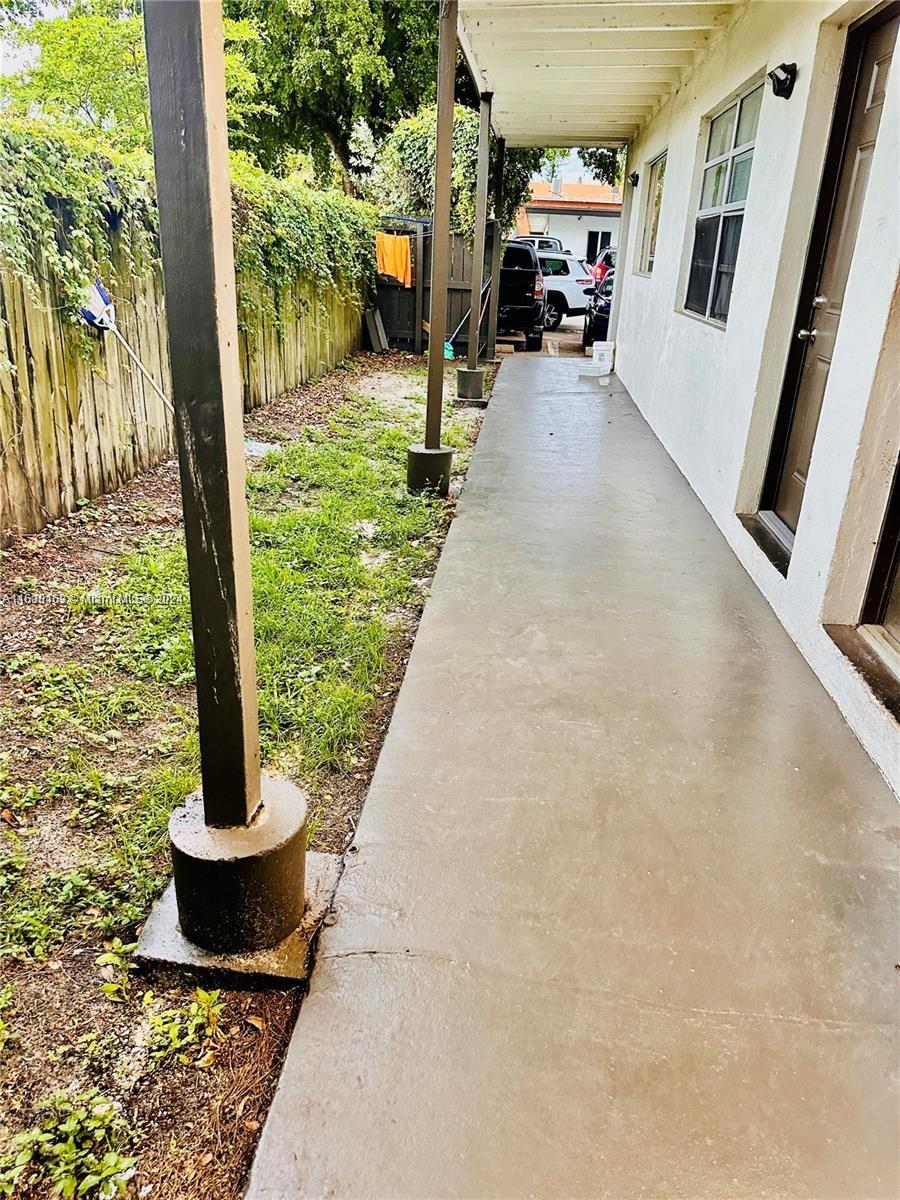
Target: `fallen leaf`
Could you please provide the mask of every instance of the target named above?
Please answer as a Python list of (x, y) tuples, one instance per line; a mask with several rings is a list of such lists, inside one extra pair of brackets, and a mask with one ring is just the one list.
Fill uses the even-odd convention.
[(262, 1018), (254, 1014), (247, 1014), (245, 1018), (247, 1022), (261, 1032), (264, 1032), (266, 1028), (266, 1023)]

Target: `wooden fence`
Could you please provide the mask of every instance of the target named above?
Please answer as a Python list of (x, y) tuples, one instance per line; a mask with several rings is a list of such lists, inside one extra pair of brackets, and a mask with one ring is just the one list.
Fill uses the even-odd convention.
[[(387, 218), (385, 222), (392, 232), (410, 235), (413, 278), (412, 287), (406, 287), (386, 277), (378, 277), (377, 301), (390, 346), (420, 353), (428, 344), (428, 335), (424, 328), (430, 309), (431, 245), (431, 228), (429, 223), (413, 222), (392, 225)], [(447, 330), (444, 335), (449, 338), (458, 328), (454, 346), (459, 356), (466, 354), (468, 342), (468, 322), (466, 318), (469, 310), (473, 253), (472, 246), (463, 234), (451, 234)], [(499, 223), (492, 221), (487, 224), (483, 278), (486, 283), (494, 270), (499, 270), (500, 252)], [(488, 340), (489, 324), (486, 313), (481, 328), (483, 338)]]
[[(115, 490), (135, 474), (172, 454), (174, 447), (171, 414), (111, 333), (85, 335), (62, 319), (53, 285), (46, 281), (36, 299), (20, 277), (0, 269), (0, 545), (19, 533), (37, 531), (47, 522), (74, 509), (80, 500)], [(360, 345), (361, 315), (359, 299), (330, 288), (316, 295), (310, 285), (300, 279), (272, 300), (280, 318), (242, 311), (239, 344), (245, 410), (256, 407), (294, 386), (323, 374)], [(167, 395), (170, 387), (163, 293), (160, 271), (150, 266), (145, 272), (118, 271), (114, 298), (118, 327)]]

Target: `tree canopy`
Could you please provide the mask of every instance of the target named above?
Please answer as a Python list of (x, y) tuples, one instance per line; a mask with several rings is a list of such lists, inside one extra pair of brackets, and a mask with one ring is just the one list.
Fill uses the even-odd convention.
[[(406, 216), (427, 217), (432, 214), (436, 136), (436, 108), (432, 103), (413, 116), (400, 120), (379, 148), (371, 177), (364, 190), (373, 203), (383, 212)], [(452, 223), (455, 229), (468, 234), (474, 226), (479, 129), (479, 114), (472, 109), (457, 104), (454, 115), (453, 168), (451, 188)], [(512, 227), (519, 207), (528, 196), (530, 180), (540, 174), (547, 164), (566, 152), (533, 148), (510, 148), (506, 153), (503, 200), (500, 212), (496, 214), (505, 231)]]
[(597, 180), (612, 185), (621, 183), (624, 166), (624, 152), (620, 150), (598, 147), (592, 148), (581, 148), (578, 153), (583, 164)]
[(142, 21), (138, 13), (108, 13), (105, 7), (79, 4), (64, 16), (38, 20), (18, 27), (18, 42), (36, 51), (33, 60), (16, 73), (0, 80), (0, 90), (10, 110), (23, 116), (35, 111), (48, 118), (70, 119), (109, 133), (123, 145), (149, 143), (149, 123)]
[[(34, 51), (31, 59), (16, 73), (0, 78), (0, 92), (7, 114), (16, 117), (38, 116), (53, 122), (87, 125), (123, 149), (151, 146), (147, 73), (141, 10), (138, 0), (77, 0), (60, 14), (40, 19), (31, 19), (26, 0), (20, 0), (21, 15), (12, 28), (19, 44)], [(250, 21), (225, 21), (225, 62), (231, 144), (239, 148), (248, 142), (247, 121), (269, 111), (259, 98), (259, 80), (252, 67), (253, 51), (260, 37)]]
[(0, 34), (23, 21), (36, 17), (38, 10), (38, 0), (3, 0), (0, 4)]
[[(330, 184), (337, 178), (346, 191), (363, 192), (386, 210), (429, 215), (433, 193), (437, 24), (434, 0), (224, 0), (229, 135), (232, 148), (244, 151), (266, 170)], [(29, 0), (6, 0), (5, 9), (19, 42), (32, 52), (18, 72), (0, 79), (0, 96), (6, 116), (93, 130), (121, 150), (150, 149), (151, 141), (141, 0), (65, 0), (51, 7)], [(454, 207), (457, 226), (472, 228), (478, 133), (477, 97), (462, 63), (458, 71), (454, 166)], [(508, 150), (502, 222), (509, 228), (532, 179), (556, 153), (538, 149)], [(598, 161), (591, 169), (614, 170), (607, 160)], [(587, 151), (582, 154), (613, 156), (615, 152)]]
[(321, 175), (329, 174), (330, 155), (337, 161), (344, 186), (350, 190), (355, 160), (353, 149), (355, 131), (364, 124), (377, 144), (397, 120), (414, 111), (435, 92), (437, 33), (434, 0), (224, 0), (227, 14), (254, 24), (260, 39), (253, 61), (268, 108), (247, 120), (258, 160), (267, 168), (277, 167), (291, 149), (310, 153)]

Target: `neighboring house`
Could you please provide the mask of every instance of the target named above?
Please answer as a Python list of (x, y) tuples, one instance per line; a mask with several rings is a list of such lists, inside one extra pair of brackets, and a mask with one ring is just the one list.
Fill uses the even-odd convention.
[[(674, 5), (670, 8), (546, 4), (529, 11), (528, 36), (520, 31), (522, 7), (497, 3), (489, 30), (481, 27), (478, 0), (460, 0), (461, 40), (475, 75), (493, 96), (496, 134), (509, 145), (603, 145), (627, 148), (611, 337), (616, 339), (616, 371), (639, 408), (875, 761), (896, 789), (900, 789), (900, 466), (900, 288), (900, 53), (895, 53), (899, 9), (870, 0)], [(563, 237), (576, 253), (588, 248), (572, 234), (570, 203), (542, 183), (527, 208), (528, 220), (568, 221)], [(536, 54), (552, 40), (552, 60), (519, 76), (508, 70), (509, 40), (515, 36)], [(748, 697), (748, 719), (764, 719), (765, 696)], [(558, 105), (576, 89), (591, 102)], [(715, 617), (698, 612), (698, 631)]]
[(517, 230), (519, 234), (547, 234), (561, 239), (564, 247), (577, 256), (586, 258), (593, 262), (600, 250), (608, 246), (618, 246), (622, 204), (620, 189), (599, 183), (561, 182), (558, 178), (551, 181), (534, 180), (530, 183), (531, 199), (519, 210)]

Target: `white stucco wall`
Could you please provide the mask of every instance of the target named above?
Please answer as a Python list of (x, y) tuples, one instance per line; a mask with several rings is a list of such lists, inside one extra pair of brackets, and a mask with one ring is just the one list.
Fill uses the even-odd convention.
[[(900, 358), (900, 300), (889, 323), (900, 263), (900, 53), (895, 57), (788, 578), (782, 577), (747, 534), (735, 513), (755, 510), (765, 468), (789, 344), (848, 23), (873, 5), (810, 1), (751, 4), (682, 89), (661, 110), (630, 151), (628, 168), (642, 177), (631, 207), (617, 331), (617, 370), (634, 399), (893, 788), (900, 793), (900, 730), (822, 629), (823, 622), (857, 622), (900, 442), (900, 397), (896, 383)], [(680, 310), (696, 209), (705, 115), (762, 73), (782, 61), (798, 63), (796, 90), (787, 102), (765, 89), (728, 323), (724, 330)], [(665, 149), (668, 153), (654, 273), (648, 277), (635, 273), (648, 163)]]
[(571, 250), (575, 255), (582, 257), (586, 254), (589, 231), (611, 232), (610, 246), (618, 246), (620, 219), (618, 215), (603, 215), (591, 214), (581, 217), (565, 214), (546, 214), (540, 213), (539, 218), (542, 224), (545, 217), (549, 217), (547, 233), (562, 240), (564, 247)]

